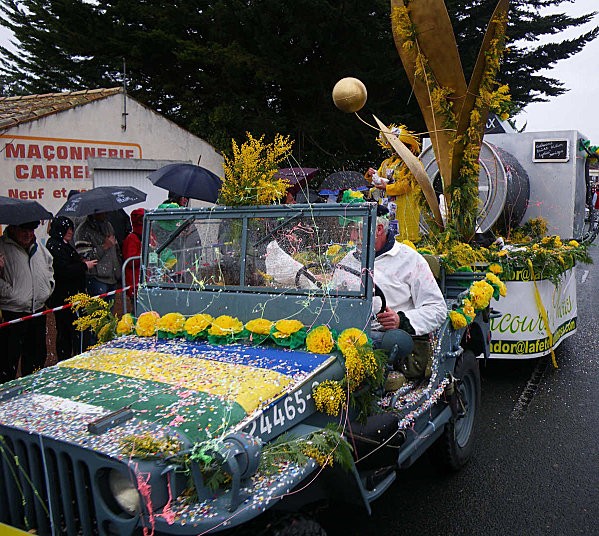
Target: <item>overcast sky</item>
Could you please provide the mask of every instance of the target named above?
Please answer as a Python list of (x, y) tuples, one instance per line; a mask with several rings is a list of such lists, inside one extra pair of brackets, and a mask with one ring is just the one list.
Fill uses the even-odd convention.
[[(523, 112), (516, 117), (516, 122), (519, 128), (527, 122), (526, 131), (562, 130), (578, 130), (588, 138), (594, 146), (599, 144), (599, 39), (598, 37), (577, 54), (560, 62), (552, 69), (542, 73), (564, 82), (565, 87), (570, 89), (568, 92), (545, 103), (530, 104)], [(553, 10), (565, 13), (575, 16), (599, 10), (599, 0), (576, 0), (572, 4), (564, 3)], [(552, 40), (561, 40), (574, 37), (599, 25), (599, 15), (594, 18), (593, 23), (583, 28), (579, 27), (570, 32), (554, 36)]]
[[(593, 145), (599, 145), (599, 38), (597, 38), (576, 55), (560, 62), (553, 68), (543, 73), (563, 81), (565, 86), (569, 91), (560, 97), (552, 98), (549, 102), (530, 105), (514, 119), (519, 129), (526, 123), (526, 131), (577, 130), (589, 138)], [(599, 10), (599, 0), (576, 0), (571, 3), (565, 2), (552, 10), (575, 16)], [(568, 33), (559, 34), (551, 39), (559, 41), (565, 38), (572, 38), (599, 25), (599, 15), (596, 15), (592, 23), (583, 28), (576, 28)], [(0, 41), (6, 43), (8, 39), (8, 32), (0, 26)]]

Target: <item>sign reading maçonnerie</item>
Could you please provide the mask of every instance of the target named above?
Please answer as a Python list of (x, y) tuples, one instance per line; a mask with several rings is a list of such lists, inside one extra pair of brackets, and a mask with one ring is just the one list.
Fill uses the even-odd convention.
[(568, 162), (569, 158), (569, 141), (566, 139), (541, 139), (533, 141), (533, 162)]

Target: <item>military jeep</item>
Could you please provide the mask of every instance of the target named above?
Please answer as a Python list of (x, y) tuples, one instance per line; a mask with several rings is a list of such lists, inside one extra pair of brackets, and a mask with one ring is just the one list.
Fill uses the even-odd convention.
[[(309, 511), (309, 505), (324, 499), (359, 505), (369, 514), (371, 503), (388, 489), (400, 472), (430, 448), (439, 464), (452, 471), (464, 465), (471, 454), (480, 401), (480, 379), (476, 355), (488, 355), (489, 335), (488, 314), (479, 314), (467, 328), (455, 330), (448, 319), (429, 339), (432, 350), (426, 376), (405, 381), (394, 390), (366, 383), (354, 391), (337, 415), (318, 410), (314, 393), (324, 381), (343, 381), (347, 374), (344, 356), (337, 345), (320, 354), (282, 337), (279, 345), (269, 332), (219, 344), (209, 338), (125, 335), (32, 375), (4, 384), (0, 393), (0, 522), (39, 534), (163, 534), (186, 535), (262, 529), (273, 534), (325, 534), (312, 520), (282, 514)], [(145, 214), (141, 281), (134, 310), (138, 320), (143, 313), (226, 316), (247, 324), (251, 319), (297, 319), (308, 329), (324, 324), (334, 335), (356, 327), (368, 335), (371, 318), (384, 301), (373, 280), (376, 207), (367, 203), (163, 210)], [(394, 359), (411, 351), (407, 334), (390, 332), (382, 340), (384, 376), (392, 371)], [(357, 285), (339, 288), (333, 282), (347, 254), (361, 267), (353, 272)], [(343, 468), (334, 450), (351, 453)], [(447, 296), (448, 311), (458, 296)], [(138, 449), (125, 448), (136, 437)], [(369, 396), (354, 404), (365, 390)], [(323, 454), (322, 443), (332, 450)]]

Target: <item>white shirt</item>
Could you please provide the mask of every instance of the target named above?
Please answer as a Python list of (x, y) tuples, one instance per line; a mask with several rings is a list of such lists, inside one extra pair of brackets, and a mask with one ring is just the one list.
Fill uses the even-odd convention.
[[(415, 335), (423, 335), (438, 329), (447, 317), (447, 304), (427, 262), (422, 255), (406, 245), (396, 242), (390, 250), (376, 257), (374, 267), (374, 282), (383, 292), (387, 301), (387, 307), (396, 312), (401, 311), (406, 315), (415, 331)], [(373, 319), (372, 330), (382, 329), (377, 321)]]
[[(439, 328), (447, 317), (447, 304), (425, 258), (407, 245), (396, 242), (391, 249), (375, 258), (374, 269), (374, 283), (384, 292), (387, 307), (396, 312), (402, 311), (409, 320), (417, 335), (425, 335)], [(357, 276), (337, 268), (333, 278), (333, 286), (338, 289), (351, 290), (359, 290), (359, 281)], [(361, 268), (359, 261), (350, 252), (339, 264), (348, 266), (359, 272)], [(373, 315), (378, 314), (380, 307), (380, 300), (375, 298), (373, 302)], [(382, 330), (380, 323), (374, 318), (371, 325), (372, 330)]]

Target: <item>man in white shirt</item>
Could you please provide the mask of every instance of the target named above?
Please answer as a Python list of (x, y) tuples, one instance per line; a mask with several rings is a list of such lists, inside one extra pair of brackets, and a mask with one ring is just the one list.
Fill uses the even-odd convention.
[(378, 216), (375, 238), (376, 256), (374, 266), (374, 282), (384, 293), (387, 302), (385, 311), (378, 313), (371, 326), (373, 331), (384, 331), (398, 328), (416, 336), (428, 334), (440, 327), (447, 315), (447, 306), (441, 291), (427, 262), (422, 255), (410, 247), (395, 241), (394, 235), (388, 233), (389, 221), (386, 217)]
[[(371, 323), (372, 336), (374, 340), (381, 338), (385, 330), (401, 329), (412, 335), (418, 336), (430, 333), (440, 327), (447, 315), (447, 305), (430, 268), (423, 256), (410, 247), (396, 241), (393, 233), (389, 231), (389, 220), (384, 213), (385, 209), (379, 205), (375, 238), (374, 283), (381, 289), (386, 299), (386, 310), (376, 314)], [(333, 286), (350, 290), (360, 284), (358, 278), (352, 274), (361, 270), (361, 262), (350, 253), (338, 264), (349, 267), (353, 272), (336, 269), (333, 279)], [(378, 301), (375, 297), (375, 308)], [(352, 237), (359, 241), (359, 237)]]

